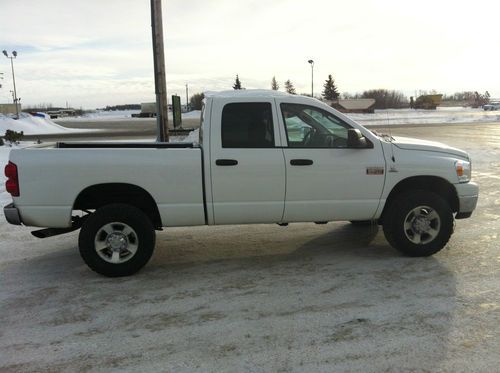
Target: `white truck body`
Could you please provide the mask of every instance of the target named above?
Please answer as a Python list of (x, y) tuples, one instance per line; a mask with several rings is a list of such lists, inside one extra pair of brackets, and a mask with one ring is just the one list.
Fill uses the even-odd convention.
[[(16, 166), (19, 196), (13, 196), (13, 203), (3, 210), (10, 223), (42, 227), (71, 228), (74, 210), (93, 210), (105, 204), (94, 194), (91, 203), (76, 202), (87, 192), (104, 185), (133, 187), (146, 193), (156, 206), (160, 221), (155, 222), (155, 227), (264, 223), (323, 222), (339, 220), (362, 221), (377, 221), (382, 217), (391, 193), (414, 181), (420, 190), (431, 182), (437, 194), (443, 188), (443, 195), (458, 218), (470, 216), (476, 205), (479, 188), (466, 177), (460, 178), (458, 167), (465, 167), (465, 173), (470, 172), (470, 159), (466, 152), (439, 143), (403, 138), (392, 138), (375, 134), (319, 100), (271, 91), (248, 91), (207, 93), (202, 115), (199, 145), (135, 144), (131, 145), (76, 144), (53, 148), (33, 148), (11, 151), (10, 162)], [(222, 123), (253, 104), (262, 109), (267, 140), (265, 146), (237, 146), (237, 142), (259, 135), (251, 133), (253, 126), (241, 127), (236, 121), (232, 129)], [(321, 137), (321, 142), (315, 145), (311, 138), (322, 135), (302, 121), (324, 121), (326, 116), (340, 125)], [(350, 129), (358, 131), (367, 146), (353, 147), (347, 144)], [(123, 200), (113, 197), (113, 202), (134, 204), (137, 193), (129, 196), (120, 188)], [(292, 116), (287, 112), (290, 108), (298, 111)]]

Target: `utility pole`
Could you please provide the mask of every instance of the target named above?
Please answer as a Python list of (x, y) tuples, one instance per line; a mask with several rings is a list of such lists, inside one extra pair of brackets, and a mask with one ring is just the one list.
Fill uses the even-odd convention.
[(151, 0), (151, 19), (152, 35), (153, 51), (154, 67), (155, 87), (156, 101), (157, 123), (157, 141), (162, 142), (169, 142), (168, 123), (168, 107), (167, 100), (166, 79), (164, 53), (162, 15), (161, 0)]
[(188, 92), (188, 84), (187, 82), (185, 86), (186, 88), (186, 113), (188, 110), (189, 105)]

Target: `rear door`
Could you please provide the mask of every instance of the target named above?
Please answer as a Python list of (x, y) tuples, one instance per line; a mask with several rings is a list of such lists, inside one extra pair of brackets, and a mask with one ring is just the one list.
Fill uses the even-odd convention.
[(214, 224), (265, 223), (281, 222), (284, 210), (285, 188), (285, 166), (277, 115), (274, 100), (262, 98), (251, 99), (245, 98), (245, 102), (241, 102), (241, 98), (220, 98), (213, 101), (211, 120), (210, 160)]

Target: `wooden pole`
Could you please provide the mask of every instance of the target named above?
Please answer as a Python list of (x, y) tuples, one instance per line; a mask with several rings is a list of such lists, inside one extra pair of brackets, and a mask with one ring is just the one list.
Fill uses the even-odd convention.
[(157, 124), (157, 141), (162, 142), (169, 142), (168, 123), (168, 110), (166, 82), (163, 36), (161, 0), (151, 0), (151, 15), (152, 37), (153, 48), (154, 68), (156, 102)]

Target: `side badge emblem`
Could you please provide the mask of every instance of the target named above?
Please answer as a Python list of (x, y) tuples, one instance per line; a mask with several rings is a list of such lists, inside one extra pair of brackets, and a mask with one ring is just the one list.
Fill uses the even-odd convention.
[(367, 175), (383, 175), (384, 173), (384, 168), (382, 167), (367, 167), (366, 172)]

